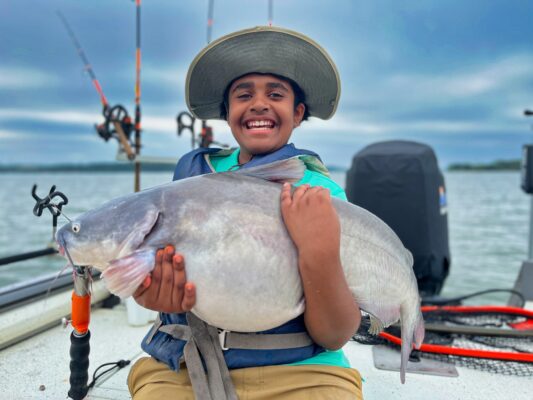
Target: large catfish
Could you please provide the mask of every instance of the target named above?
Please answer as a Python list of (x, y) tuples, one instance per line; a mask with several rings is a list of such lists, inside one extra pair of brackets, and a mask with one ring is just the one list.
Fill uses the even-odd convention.
[[(258, 167), (247, 168), (232, 172), (209, 174), (176, 181), (112, 200), (97, 208), (83, 214), (60, 229), (56, 235), (60, 248), (76, 265), (90, 265), (102, 271), (108, 289), (121, 297), (130, 296), (153, 268), (156, 250), (172, 243), (185, 258), (187, 279), (195, 283), (197, 290), (197, 302), (192, 311), (209, 324), (224, 329), (241, 332), (256, 332), (276, 327), (303, 313), (305, 305), (297, 261), (297, 253), (284, 225), (280, 211), (281, 181), (296, 182), (303, 176), (305, 165), (299, 158), (294, 158)], [(348, 285), (359, 307), (371, 315), (370, 333), (376, 334), (382, 329), (400, 320), (403, 340), (401, 378), (404, 382), (405, 367), (414, 339), (415, 348), (423, 341), (424, 329), (416, 280), (412, 269), (413, 259), (394, 232), (381, 220), (369, 212), (352, 204), (334, 198), (333, 203), (339, 215), (341, 226), (341, 260)]]

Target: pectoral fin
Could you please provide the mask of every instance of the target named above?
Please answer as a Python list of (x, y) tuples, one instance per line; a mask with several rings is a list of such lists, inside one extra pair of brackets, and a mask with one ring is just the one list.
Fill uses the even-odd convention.
[(155, 249), (144, 249), (136, 251), (125, 257), (112, 261), (102, 274), (107, 288), (112, 293), (122, 298), (130, 297), (140, 285), (148, 274), (153, 270), (155, 262)]

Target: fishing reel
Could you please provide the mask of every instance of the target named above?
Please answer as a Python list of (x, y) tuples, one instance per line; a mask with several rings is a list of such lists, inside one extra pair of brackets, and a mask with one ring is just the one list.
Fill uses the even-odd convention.
[(191, 145), (193, 150), (196, 143), (195, 134), (194, 123), (195, 125), (196, 118), (189, 113), (184, 111), (179, 113), (176, 119), (178, 127), (177, 128), (177, 133), (179, 137), (184, 130), (189, 130), (191, 134)]
[(196, 146), (206, 148), (213, 144), (219, 145), (222, 147), (228, 147), (227, 145), (217, 142), (213, 140), (213, 131), (212, 127), (208, 126), (205, 120), (202, 120), (202, 128), (197, 139), (194, 125), (197, 119), (189, 113), (183, 110), (176, 118), (178, 127), (177, 132), (179, 137), (185, 129), (191, 131), (191, 145), (193, 150)]
[(118, 123), (127, 141), (131, 143), (131, 134), (134, 127), (132, 120), (127, 111), (122, 105), (117, 105), (112, 107), (104, 107), (103, 112), (102, 111), (105, 121), (100, 125), (95, 124), (95, 129), (100, 137), (107, 142), (112, 137), (120, 141), (119, 132), (117, 132), (117, 123)]

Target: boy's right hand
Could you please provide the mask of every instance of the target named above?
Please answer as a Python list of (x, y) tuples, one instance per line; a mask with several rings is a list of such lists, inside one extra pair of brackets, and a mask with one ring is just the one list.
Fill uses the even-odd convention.
[(155, 266), (151, 274), (146, 277), (144, 281), (135, 292), (133, 296), (136, 302), (140, 305), (144, 307), (155, 311), (169, 313), (180, 313), (190, 311), (196, 303), (195, 284), (186, 281), (185, 265), (183, 256), (175, 251), (174, 247), (169, 245), (163, 249), (159, 249), (156, 254)]

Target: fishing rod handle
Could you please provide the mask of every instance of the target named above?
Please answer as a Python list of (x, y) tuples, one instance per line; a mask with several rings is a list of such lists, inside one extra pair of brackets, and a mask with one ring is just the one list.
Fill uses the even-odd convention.
[(70, 353), (71, 360), (69, 365), (70, 369), (70, 376), (69, 380), (70, 384), (70, 389), (67, 396), (74, 400), (81, 400), (85, 398), (88, 392), (88, 380), (89, 376), (88, 372), (89, 366), (90, 340), (90, 330), (81, 336), (73, 330), (70, 337), (71, 342)]

